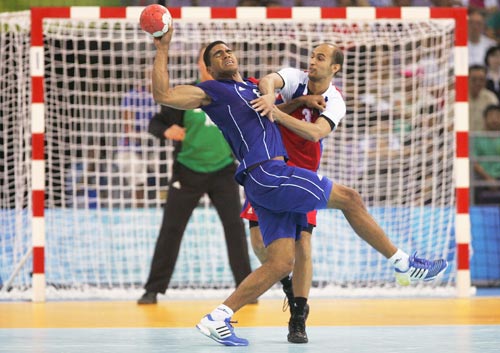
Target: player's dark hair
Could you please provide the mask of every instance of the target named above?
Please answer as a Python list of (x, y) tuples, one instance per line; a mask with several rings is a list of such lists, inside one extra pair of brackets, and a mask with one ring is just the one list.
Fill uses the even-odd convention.
[(339, 64), (340, 66), (340, 70), (341, 72), (342, 68), (344, 61), (344, 55), (342, 50), (337, 46), (336, 45), (332, 56), (333, 65), (334, 64)]
[(227, 45), (225, 42), (218, 40), (208, 44), (205, 49), (205, 51), (203, 55), (203, 60), (207, 68), (211, 66), (210, 53), (211, 49), (215, 46), (221, 44)]

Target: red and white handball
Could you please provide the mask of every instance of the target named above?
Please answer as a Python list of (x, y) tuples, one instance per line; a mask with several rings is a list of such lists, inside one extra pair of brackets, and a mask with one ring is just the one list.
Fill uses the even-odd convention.
[(140, 18), (140, 26), (142, 30), (154, 37), (160, 37), (167, 33), (169, 29), (172, 19), (171, 15), (167, 8), (161, 5), (157, 4), (152, 4), (145, 7), (141, 13)]

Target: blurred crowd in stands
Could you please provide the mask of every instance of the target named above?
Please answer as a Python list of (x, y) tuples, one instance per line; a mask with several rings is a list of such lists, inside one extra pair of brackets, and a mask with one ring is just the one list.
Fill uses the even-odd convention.
[(468, 25), (469, 73), (469, 115), (471, 174), (471, 190), (473, 194), (473, 202), (477, 204), (500, 204), (500, 1), (488, 1), (480, 2), (469, 2)]

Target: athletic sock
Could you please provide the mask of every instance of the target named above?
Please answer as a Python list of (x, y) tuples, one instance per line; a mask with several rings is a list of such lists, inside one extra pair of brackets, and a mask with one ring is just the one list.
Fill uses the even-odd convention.
[(307, 298), (301, 297), (295, 297), (294, 300), (294, 304), (293, 313), (299, 315), (303, 315), (305, 314), (304, 310), (307, 302)]
[(280, 280), (280, 281), (284, 288), (292, 288), (292, 278), (290, 276), (286, 276), (286, 277)]
[(292, 277), (288, 276), (285, 276), (287, 277), (281, 279), (280, 281), (283, 286), (283, 289), (286, 291), (288, 291), (293, 294), (292, 283)]
[(400, 249), (397, 249), (396, 253), (388, 259), (393, 265), (396, 269), (403, 272), (408, 270), (409, 268), (409, 255)]
[(215, 309), (210, 313), (211, 317), (216, 321), (223, 321), (227, 318), (228, 318), (232, 317), (234, 313), (232, 309), (227, 306), (223, 304), (221, 304)]

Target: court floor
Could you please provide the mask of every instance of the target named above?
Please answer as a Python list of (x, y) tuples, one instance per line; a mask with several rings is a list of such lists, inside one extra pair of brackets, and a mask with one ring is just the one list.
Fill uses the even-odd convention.
[(282, 301), (277, 299), (261, 299), (258, 304), (246, 306), (233, 317), (240, 322), (234, 326), (238, 335), (250, 339), (249, 347), (224, 347), (200, 334), (194, 327), (201, 317), (220, 302), (212, 300), (184, 301), (178, 300), (162, 300), (155, 306), (137, 306), (134, 301), (85, 301), (36, 303), (26, 302), (0, 302), (0, 352), (73, 353), (121, 353), (232, 352), (278, 353), (311, 352), (318, 353), (329, 352), (371, 352), (479, 353), (500, 352), (500, 297), (475, 297), (467, 299), (446, 298), (362, 299), (311, 299), (311, 312), (308, 323), (309, 344), (289, 344), (286, 339), (288, 314), (282, 311)]

